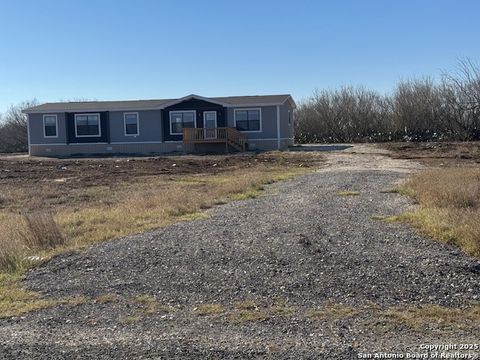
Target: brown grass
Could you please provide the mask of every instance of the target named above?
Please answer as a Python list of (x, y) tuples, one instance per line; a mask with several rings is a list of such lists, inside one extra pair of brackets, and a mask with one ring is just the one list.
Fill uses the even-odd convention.
[(315, 319), (342, 319), (354, 316), (358, 313), (355, 309), (349, 306), (338, 304), (327, 304), (325, 307), (313, 310), (307, 311), (306, 315), (310, 318)]
[(112, 294), (105, 294), (97, 297), (94, 300), (95, 303), (104, 304), (113, 303), (118, 301), (119, 299), (116, 295)]
[(194, 309), (195, 313), (202, 316), (208, 316), (220, 314), (224, 312), (225, 310), (222, 305), (218, 304), (201, 304)]
[(406, 184), (407, 191), (421, 204), (425, 206), (431, 207), (455, 209), (475, 209), (480, 207), (480, 169), (476, 168), (448, 168), (444, 169), (438, 169), (421, 172), (412, 177)]
[(18, 267), (21, 262), (22, 241), (21, 242), (17, 232), (20, 226), (16, 221), (18, 219), (16, 216), (8, 214), (0, 214), (0, 222), (7, 225), (0, 232), (0, 269), (8, 271), (14, 271)]
[(241, 301), (234, 304), (234, 308), (240, 310), (254, 310), (258, 308), (257, 304), (254, 301), (250, 300), (244, 300), (246, 301)]
[(480, 305), (475, 305), (465, 308), (450, 308), (437, 305), (433, 305), (429, 304), (422, 307), (395, 307), (384, 310), (380, 314), (385, 320), (403, 325), (413, 330), (421, 330), (434, 328), (441, 329), (462, 329), (464, 330), (478, 328), (480, 323)]
[(24, 242), (27, 247), (31, 249), (52, 249), (65, 244), (65, 239), (60, 230), (52, 215), (48, 213), (35, 213), (33, 214), (28, 214), (24, 215), (24, 218), (28, 231), (25, 235)]
[(274, 316), (290, 316), (294, 314), (297, 309), (296, 307), (288, 305), (286, 302), (276, 302), (278, 303), (274, 303), (268, 310), (270, 314)]
[(44, 250), (50, 250), (56, 248), (65, 244), (65, 239), (51, 214), (40, 213), (36, 213), (24, 215), (18, 215), (6, 213), (0, 213), (0, 228), (2, 231), (0, 233), (0, 270), (4, 270), (12, 272), (25, 268), (32, 262), (25, 258), (26, 255)]
[(360, 194), (360, 192), (356, 191), (344, 190), (346, 191), (340, 191), (336, 192), (336, 195), (341, 196), (359, 196)]
[(428, 170), (417, 174), (412, 177), (400, 188), (401, 192), (414, 198), (420, 206), (415, 210), (402, 215), (398, 219), (409, 222), (419, 229), (423, 234), (447, 243), (455, 245), (471, 255), (480, 256), (480, 168), (446, 168), (444, 169)]
[[(81, 167), (75, 178), (53, 183), (50, 164), (45, 169), (38, 163), (31, 164), (40, 172), (37, 179), (34, 172), (26, 178), (20, 177), (13, 183), (0, 183), (0, 190), (9, 196), (2, 196), (4, 206), (0, 208), (0, 275), (0, 293), (14, 289), (11, 296), (0, 300), (0, 316), (5, 313), (9, 302), (24, 304), (27, 309), (29, 301), (33, 307), (48, 305), (22, 289), (19, 282), (22, 274), (30, 267), (64, 250), (80, 248), (95, 243), (168, 225), (174, 222), (205, 217), (201, 210), (230, 201), (246, 199), (259, 196), (265, 185), (308, 172), (311, 165), (320, 162), (321, 157), (317, 155), (272, 153), (252, 159), (233, 158), (234, 166), (227, 167), (220, 171), (215, 167), (210, 167), (197, 174), (192, 169), (200, 169), (205, 160), (201, 157), (179, 161), (185, 168), (186, 173), (154, 175), (166, 160), (158, 162), (154, 159), (148, 166), (144, 163), (139, 175), (135, 179), (135, 171), (118, 174), (126, 177), (124, 181), (116, 180), (117, 173), (108, 174), (112, 184), (96, 183), (94, 178), (82, 176), (82, 171), (94, 171), (96, 175), (104, 165), (117, 169), (109, 161), (89, 160), (73, 165)], [(19, 171), (29, 170), (30, 164), (25, 169), (22, 164), (17, 164)], [(82, 187), (78, 181), (80, 176), (86, 185)], [(19, 214), (19, 209), (25, 209), (26, 215)], [(152, 309), (144, 304), (148, 312)], [(67, 188), (58, 190), (62, 185)], [(150, 175), (144, 176), (144, 171)], [(125, 160), (121, 165), (126, 166)]]
[[(279, 165), (287, 155), (279, 155), (278, 163), (266, 164), (260, 162), (221, 173), (207, 174), (151, 176), (145, 177), (138, 181), (130, 181), (123, 183), (116, 183), (114, 189), (104, 185), (96, 186), (87, 186), (83, 189), (75, 188), (76, 197), (71, 206), (64, 205), (72, 200), (67, 193), (62, 201), (62, 192), (57, 193), (56, 203), (62, 203), (57, 213), (46, 212), (41, 204), (35, 205), (36, 211), (23, 215), (5, 210), (0, 212), (0, 269), (12, 269), (24, 267), (22, 258), (40, 251), (64, 247), (68, 248), (79, 247), (168, 225), (175, 221), (188, 220), (204, 216), (198, 211), (233, 200), (241, 200), (258, 196), (266, 184), (286, 179), (298, 174), (305, 173), (309, 169), (302, 166), (292, 166), (290, 162), (288, 166)], [(16, 203), (24, 203), (28, 207), (37, 201), (35, 193), (42, 189), (31, 192), (29, 187), (10, 191)], [(50, 189), (50, 183), (40, 184), (38, 188)]]
[(288, 305), (286, 301), (277, 300), (272, 304), (268, 306), (260, 306), (255, 302), (247, 299), (246, 301), (236, 302), (231, 310), (227, 312), (226, 317), (225, 315), (226, 320), (232, 323), (239, 324), (250, 322), (259, 322), (267, 320), (273, 317), (288, 317), (296, 313), (297, 307)]
[(58, 221), (63, 230), (66, 237), (77, 246), (81, 246), (164, 226), (179, 220), (188, 220), (202, 216), (198, 212), (218, 204), (233, 200), (239, 200), (258, 196), (265, 184), (289, 178), (297, 174), (304, 173), (304, 169), (278, 169), (274, 170), (261, 168), (246, 170), (237, 170), (227, 175), (190, 176), (186, 177), (172, 177), (168, 179), (151, 179), (146, 183), (138, 184), (137, 189), (130, 189), (123, 200), (107, 206), (86, 207), (75, 211), (66, 211), (58, 215)]
[(143, 308), (144, 312), (148, 314), (152, 314), (156, 312), (158, 303), (157, 302), (155, 298), (155, 297), (145, 294), (141, 295), (139, 295), (134, 297), (132, 300)]
[(264, 321), (270, 318), (270, 316), (267, 311), (258, 309), (259, 310), (238, 310), (230, 312), (227, 316), (227, 320), (232, 323), (236, 324), (240, 324), (248, 322), (259, 322)]
[(69, 306), (76, 306), (84, 303), (88, 301), (88, 299), (82, 296), (78, 297), (70, 297), (56, 300), (44, 299), (37, 293), (23, 289), (20, 285), (16, 276), (10, 274), (0, 273), (0, 318), (18, 316), (33, 311), (60, 305)]

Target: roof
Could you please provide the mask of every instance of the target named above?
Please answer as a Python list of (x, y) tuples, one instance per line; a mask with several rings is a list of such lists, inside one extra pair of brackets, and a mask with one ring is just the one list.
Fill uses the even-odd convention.
[(142, 110), (152, 110), (161, 109), (192, 98), (213, 102), (227, 107), (238, 106), (267, 106), (282, 105), (288, 100), (294, 109), (296, 105), (290, 94), (274, 95), (234, 96), (224, 97), (204, 97), (192, 94), (182, 98), (176, 99), (129, 100), (123, 101), (94, 101), (66, 102), (46, 103), (23, 110), (24, 113), (68, 112), (91, 111), (119, 111)]

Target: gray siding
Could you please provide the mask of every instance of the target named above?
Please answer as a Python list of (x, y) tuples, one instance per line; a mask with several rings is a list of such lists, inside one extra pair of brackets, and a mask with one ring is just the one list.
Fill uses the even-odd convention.
[[(66, 128), (65, 113), (55, 113), (57, 116), (57, 121), (58, 125), (56, 138), (44, 137), (43, 120), (43, 114), (29, 114), (28, 119), (29, 123), (30, 143), (33, 144), (50, 144), (59, 143), (66, 144)], [(54, 114), (53, 112), (48, 114)]]
[(157, 142), (162, 141), (163, 137), (162, 135), (161, 110), (152, 110), (148, 111), (138, 111), (139, 117), (139, 136), (125, 136), (124, 127), (124, 112), (112, 111), (109, 116), (110, 126), (110, 139), (111, 143), (122, 142)]
[(30, 148), (30, 154), (33, 156), (42, 156), (63, 157), (75, 155), (96, 155), (103, 154), (107, 155), (122, 154), (139, 154), (150, 155), (173, 152), (179, 152), (183, 151), (183, 146), (181, 142), (174, 143), (161, 143), (129, 144), (93, 144), (89, 143), (81, 144), (57, 145), (50, 145), (46, 144), (42, 145), (32, 145)]
[[(225, 148), (221, 145), (214, 147), (201, 147), (197, 149), (193, 148), (184, 148), (182, 142), (168, 142), (165, 143), (129, 144), (80, 144), (58, 145), (32, 145), (30, 149), (32, 156), (37, 156), (66, 157), (74, 155), (96, 155), (103, 154), (107, 155), (122, 154), (130, 154), (135, 155), (137, 154), (150, 155), (175, 152), (191, 152), (198, 151), (213, 152), (218, 150), (218, 152), (224, 152)], [(268, 151), (277, 149), (277, 140), (254, 140), (250, 140), (251, 150), (257, 150)], [(288, 140), (281, 140), (280, 148), (285, 149), (290, 145)]]
[[(294, 134), (293, 113), (293, 109), (288, 102), (287, 103), (281, 106), (280, 107), (280, 122), (281, 126), (280, 127), (281, 131), (280, 132), (280, 136), (282, 139), (287, 138), (293, 138)], [(290, 111), (291, 120), (291, 124), (289, 126), (288, 121), (288, 112)]]
[[(269, 106), (265, 107), (261, 107), (262, 117), (262, 132), (243, 132), (249, 138), (250, 149), (267, 150), (273, 150), (278, 148), (278, 143), (277, 139), (278, 135), (277, 130), (277, 106)], [(293, 115), (293, 109), (288, 102), (286, 104), (279, 106), (280, 116), (280, 149), (285, 149), (289, 146), (293, 145), (294, 126)], [(228, 108), (228, 126), (234, 127), (234, 110), (239, 108)], [(292, 122), (289, 126), (288, 122), (288, 112), (290, 109)]]
[[(278, 143), (276, 139), (272, 140), (257, 140), (253, 139), (249, 141), (249, 150), (259, 150), (266, 151), (277, 150), (278, 148)], [(285, 139), (280, 141), (280, 150), (285, 150), (291, 145), (289, 140)]]
[[(261, 107), (262, 132), (243, 132), (249, 139), (266, 139), (277, 138), (277, 125), (276, 127), (277, 119), (276, 106), (269, 106), (265, 107)], [(244, 107), (240, 108), (228, 108), (228, 120), (227, 122), (229, 127), (235, 127), (234, 120), (234, 109), (247, 109)], [(255, 106), (250, 107), (251, 108), (260, 108)]]

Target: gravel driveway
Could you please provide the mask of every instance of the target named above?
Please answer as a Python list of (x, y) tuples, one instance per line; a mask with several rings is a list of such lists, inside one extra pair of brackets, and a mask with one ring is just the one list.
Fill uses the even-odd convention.
[[(373, 146), (357, 146), (343, 152), (327, 153), (327, 165), (318, 172), (273, 185), (259, 198), (222, 205), (208, 211), (205, 219), (179, 223), (163, 229), (94, 246), (83, 252), (62, 255), (28, 273), (26, 285), (50, 298), (84, 296), (89, 300), (78, 306), (60, 306), (0, 321), (0, 359), (143, 359), (218, 358), (287, 358), (344, 359), (357, 358), (357, 352), (418, 350), (420, 344), (479, 342), (480, 324), (470, 324), (465, 327), (433, 327), (426, 331), (413, 328), (384, 316), (386, 310), (408, 306), (421, 307), (430, 304), (459, 308), (480, 301), (480, 262), (452, 248), (421, 237), (404, 225), (376, 220), (372, 216), (398, 214), (410, 206), (406, 198), (386, 191), (419, 165), (401, 160), (391, 160)], [(338, 196), (337, 191), (359, 191), (359, 196)]]

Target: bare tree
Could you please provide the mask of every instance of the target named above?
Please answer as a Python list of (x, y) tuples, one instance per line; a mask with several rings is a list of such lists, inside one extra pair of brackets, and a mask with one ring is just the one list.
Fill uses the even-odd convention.
[(297, 141), (330, 142), (371, 141), (385, 136), (385, 131), (387, 131), (389, 118), (388, 113), (390, 105), (387, 98), (374, 91), (361, 87), (356, 88), (350, 87), (343, 87), (338, 90), (332, 90), (316, 91), (313, 96), (298, 107), (296, 114), (296, 133)]
[(39, 103), (35, 100), (26, 101), (16, 105), (12, 105), (1, 118), (0, 127), (0, 152), (18, 152), (27, 151), (28, 140), (27, 127), (27, 115), (21, 112), (27, 108), (35, 105)]
[(453, 115), (451, 119), (464, 134), (465, 139), (475, 140), (480, 138), (480, 69), (477, 63), (470, 59), (466, 58), (459, 60), (456, 71), (452, 73), (447, 73), (443, 75), (443, 85), (450, 94), (448, 105)]
[(384, 96), (374, 91), (361, 87), (345, 87), (335, 90), (315, 91), (310, 99), (301, 102), (296, 112), (296, 142), (333, 142), (405, 140), (416, 141), (445, 140), (480, 140), (480, 67), (469, 59), (459, 60), (456, 71), (445, 73), (438, 84), (429, 77), (398, 82), (390, 96)]

